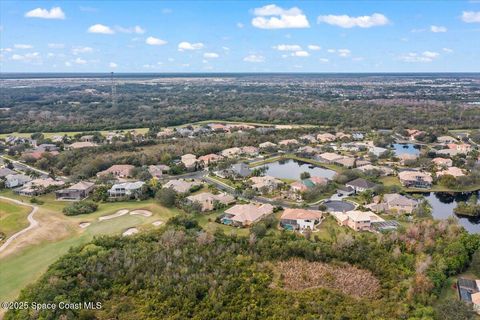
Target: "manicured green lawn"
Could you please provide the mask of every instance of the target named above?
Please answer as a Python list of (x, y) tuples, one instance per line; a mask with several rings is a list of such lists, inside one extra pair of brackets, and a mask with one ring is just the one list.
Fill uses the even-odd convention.
[(27, 218), (32, 209), (26, 206), (18, 205), (10, 201), (0, 199), (0, 232), (3, 232), (7, 238), (19, 231), (25, 228), (29, 225)]
[[(19, 251), (0, 260), (0, 301), (8, 301), (15, 298), (22, 288), (38, 279), (47, 269), (49, 265), (55, 261), (72, 247), (84, 244), (91, 240), (96, 236), (121, 234), (130, 227), (136, 227), (141, 230), (156, 228), (151, 223), (158, 220), (165, 222), (170, 218), (178, 214), (180, 210), (162, 207), (153, 200), (125, 202), (120, 202), (100, 204), (98, 211), (92, 214), (70, 217), (66, 217), (58, 210), (68, 203), (53, 201), (53, 196), (41, 196), (42, 200), (47, 201), (40, 208), (56, 215), (60, 218), (77, 223), (90, 221), (91, 225), (84, 229), (79, 228), (74, 232), (70, 233), (67, 237), (53, 242), (46, 240), (40, 243)], [(127, 215), (103, 221), (98, 221), (98, 217), (112, 214), (121, 209), (144, 209), (149, 210), (154, 214), (149, 217), (138, 215)]]

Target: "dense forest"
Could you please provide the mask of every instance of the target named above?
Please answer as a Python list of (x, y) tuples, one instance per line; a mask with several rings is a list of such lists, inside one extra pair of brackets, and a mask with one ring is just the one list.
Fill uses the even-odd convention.
[[(75, 248), (51, 266), (38, 282), (23, 290), (17, 301), (57, 302), (101, 302), (102, 308), (98, 310), (10, 310), (4, 319), (277, 319), (474, 319), (474, 313), (459, 301), (437, 303), (437, 298), (447, 278), (466, 269), (474, 252), (480, 247), (480, 236), (468, 234), (452, 221), (424, 221), (392, 233), (383, 235), (363, 234), (332, 235), (332, 240), (323, 240), (311, 235), (305, 237), (286, 232), (279, 234), (270, 229), (261, 233), (252, 232), (249, 237), (227, 236), (220, 232), (211, 234), (204, 231), (186, 215), (171, 219), (163, 229), (131, 237), (100, 237), (85, 245)], [(319, 270), (321, 277), (311, 270)]]
[(480, 110), (476, 104), (480, 98), (480, 85), (476, 77), (427, 79), (419, 77), (370, 77), (346, 78), (303, 76), (290, 75), (282, 77), (242, 77), (147, 79), (120, 79), (116, 85), (115, 104), (112, 99), (110, 83), (104, 79), (52, 79), (32, 81), (1, 79), (3, 85), (0, 94), (0, 132), (6, 133), (18, 131), (26, 132), (119, 129), (176, 125), (204, 120), (230, 120), (273, 123), (298, 123), (355, 128), (392, 128), (396, 126), (468, 128), (477, 128), (480, 121)]

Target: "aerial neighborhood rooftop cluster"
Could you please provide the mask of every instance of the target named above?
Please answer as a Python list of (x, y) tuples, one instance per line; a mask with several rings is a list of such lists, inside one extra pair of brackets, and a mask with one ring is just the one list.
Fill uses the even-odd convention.
[[(104, 201), (138, 200), (156, 197), (166, 204), (174, 205), (190, 213), (218, 212), (216, 222), (234, 227), (249, 227), (270, 216), (278, 216), (279, 228), (304, 232), (319, 232), (326, 217), (332, 217), (337, 224), (356, 231), (385, 232), (397, 228), (411, 216), (424, 214), (428, 207), (417, 192), (436, 190), (461, 190), (480, 185), (478, 145), (467, 132), (429, 132), (410, 128), (406, 129), (361, 131), (341, 131), (325, 130), (316, 126), (209, 122), (150, 130), (145, 129), (67, 134), (5, 135), (1, 142), (6, 154), (0, 172), (2, 187), (12, 189), (16, 194), (33, 197), (48, 193), (53, 193), (58, 201), (80, 201), (89, 198)], [(226, 139), (234, 137), (235, 146), (208, 153), (191, 151), (153, 163), (141, 163), (127, 158), (118, 163), (103, 164), (83, 176), (69, 170), (56, 170), (50, 163), (62, 154), (73, 154), (80, 151), (94, 153), (103, 148), (112, 148), (127, 141), (147, 148), (151, 144), (173, 145), (182, 141), (187, 144), (199, 139), (213, 140), (219, 138)], [(241, 139), (248, 136), (263, 137), (257, 145), (243, 144)]]

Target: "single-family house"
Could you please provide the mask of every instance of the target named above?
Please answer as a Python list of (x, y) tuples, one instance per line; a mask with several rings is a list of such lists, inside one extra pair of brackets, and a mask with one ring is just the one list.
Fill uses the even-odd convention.
[(215, 154), (211, 153), (213, 154), (209, 154), (202, 156), (201, 155), (198, 159), (198, 161), (202, 166), (207, 167), (211, 164), (223, 160), (224, 158), (223, 156)]
[(370, 231), (371, 229), (372, 223), (377, 222), (381, 222), (386, 221), (371, 211), (366, 211), (352, 210), (344, 213), (342, 212), (330, 212), (330, 214), (334, 216), (340, 226), (347, 226), (356, 231)]
[(233, 158), (239, 156), (242, 152), (241, 148), (237, 147), (235, 147), (231, 148), (225, 149), (220, 152), (223, 157), (229, 158)]
[(181, 156), (181, 161), (187, 170), (195, 170), (197, 165), (197, 159), (195, 155), (191, 154), (186, 154)]
[(132, 197), (137, 195), (140, 193), (142, 186), (146, 183), (142, 181), (137, 181), (135, 182), (127, 182), (116, 184), (113, 185), (108, 191), (109, 197), (111, 198), (115, 198)]
[(279, 141), (279, 145), (282, 146), (298, 145), (299, 144), (298, 140), (294, 139), (287, 139)]
[(381, 147), (376, 147), (374, 146), (369, 148), (369, 152), (373, 154), (378, 157), (379, 157), (388, 151), (389, 150)]
[(373, 199), (373, 203), (366, 206), (370, 209), (375, 212), (386, 212), (406, 214), (410, 214), (418, 207), (419, 201), (411, 198), (397, 193), (392, 194), (385, 194), (381, 196), (375, 196)]
[(5, 187), (8, 188), (13, 188), (17, 187), (22, 186), (26, 183), (32, 180), (30, 177), (22, 174), (18, 174), (14, 173), (15, 174), (10, 174), (6, 176), (5, 177)]
[(163, 188), (170, 188), (179, 193), (184, 193), (189, 192), (190, 189), (195, 186), (201, 185), (201, 183), (197, 181), (187, 181), (183, 179), (175, 179), (169, 181), (163, 185)]
[(234, 178), (245, 178), (251, 175), (252, 171), (247, 164), (246, 164), (242, 162), (241, 163), (237, 163), (232, 165), (229, 170), (228, 168), (227, 171), (227, 175), (231, 176)]
[(47, 192), (49, 187), (56, 187), (64, 185), (65, 183), (64, 181), (60, 181), (49, 178), (39, 178), (30, 181), (26, 183), (20, 188), (13, 190), (18, 194), (26, 196), (35, 196)]
[[(363, 172), (376, 171), (380, 172), (381, 175), (385, 176), (392, 175), (394, 174), (394, 170), (392, 168), (384, 166), (377, 166), (370, 164), (366, 164), (368, 165), (365, 165), (357, 167), (357, 169)], [(357, 164), (358, 166), (358, 161)]]
[(450, 167), (454, 164), (453, 163), (452, 159), (439, 157), (435, 157), (437, 158), (432, 159), (432, 162), (438, 167), (445, 168)]
[(315, 143), (317, 142), (317, 138), (316, 140), (315, 136), (308, 134), (301, 136), (299, 139), (304, 142), (311, 143)]
[(452, 166), (440, 171), (436, 172), (437, 177), (440, 177), (444, 175), (450, 175), (456, 178), (460, 177), (465, 176), (461, 168), (455, 167)]
[(95, 147), (99, 146), (95, 143), (91, 142), (75, 142), (69, 145), (65, 146), (65, 149), (69, 150), (85, 148)]
[(281, 185), (283, 184), (283, 182), (271, 176), (254, 176), (256, 177), (252, 177), (248, 180), (252, 182), (252, 188), (257, 191), (262, 191), (271, 192), (276, 189)]
[(58, 200), (81, 200), (87, 198), (94, 188), (95, 184), (91, 182), (85, 181), (81, 181), (67, 188), (59, 190), (55, 192), (56, 198)]
[(132, 165), (124, 164), (120, 165), (113, 165), (107, 169), (103, 171), (97, 173), (97, 177), (106, 176), (111, 174), (113, 177), (118, 178), (126, 178), (131, 177), (131, 173), (134, 168), (136, 168)]
[(259, 151), (260, 150), (256, 147), (252, 146), (246, 146), (241, 148), (243, 154), (250, 156), (253, 156), (258, 155)]
[(327, 163), (331, 164), (338, 160), (343, 159), (343, 156), (338, 154), (329, 152), (324, 152), (326, 153), (322, 153), (315, 156), (316, 160), (321, 161), (319, 162)]
[(430, 188), (432, 185), (433, 180), (430, 174), (425, 172), (419, 171), (402, 171), (397, 174), (402, 185), (408, 188), (410, 187), (417, 188)]
[(6, 168), (0, 168), (0, 178), (2, 178), (2, 179), (9, 175), (15, 174), (15, 171), (14, 171), (10, 169), (5, 167)]
[(230, 195), (225, 193), (221, 193), (216, 195), (208, 192), (203, 192), (205, 193), (201, 193), (194, 195), (189, 196), (185, 199), (192, 203), (196, 202), (200, 204), (202, 212), (206, 211), (210, 211), (215, 209), (215, 205), (217, 202), (224, 205), (229, 205), (235, 202), (235, 198)]
[(320, 142), (322, 143), (327, 142), (331, 142), (336, 140), (336, 136), (332, 134), (328, 133), (321, 133), (317, 135), (316, 139)]
[(317, 185), (325, 185), (329, 182), (326, 178), (320, 177), (309, 177), (311, 178), (304, 179), (300, 181), (293, 182), (290, 186), (290, 187), (293, 192), (300, 193), (305, 192)]
[(441, 144), (449, 144), (456, 143), (459, 141), (455, 138), (450, 136), (440, 136), (438, 137), (437, 138), (437, 142)]
[(358, 178), (346, 183), (346, 187), (350, 187), (357, 193), (363, 192), (369, 190), (373, 190), (377, 185), (374, 183), (369, 181), (362, 178)]
[(469, 144), (464, 143), (456, 144), (452, 143), (454, 144), (448, 144), (448, 147), (449, 149), (458, 151), (460, 153), (465, 154), (469, 153), (472, 149), (472, 146)]
[(415, 154), (403, 153), (398, 156), (399, 160), (400, 158), (400, 163), (403, 165), (405, 165), (416, 160), (418, 157), (419, 156)]
[(153, 178), (157, 178), (157, 179), (162, 177), (164, 173), (167, 173), (170, 169), (170, 167), (166, 165), (161, 164), (159, 165), (152, 165), (148, 166), (148, 171)]
[(248, 204), (244, 204), (236, 205), (230, 208), (225, 211), (225, 215), (221, 219), (222, 223), (229, 225), (244, 227), (249, 226), (260, 220), (273, 212), (274, 207), (270, 204), (257, 204), (252, 203)]
[(283, 213), (280, 219), (280, 225), (284, 228), (288, 230), (303, 230), (308, 229), (313, 230), (316, 225), (321, 222), (324, 214), (320, 211), (316, 210), (298, 209), (290, 208), (286, 208)]
[(467, 303), (472, 305), (474, 311), (480, 314), (480, 280), (476, 280), (464, 278), (459, 278), (457, 281), (457, 288), (460, 300)]
[(277, 144), (267, 141), (268, 142), (261, 143), (259, 144), (259, 148), (262, 149), (271, 149), (277, 147)]

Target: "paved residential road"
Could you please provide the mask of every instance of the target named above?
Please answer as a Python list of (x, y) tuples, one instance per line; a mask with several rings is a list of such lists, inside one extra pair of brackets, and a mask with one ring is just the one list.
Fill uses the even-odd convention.
[(10, 244), (10, 243), (23, 234), (36, 227), (39, 225), (38, 221), (34, 219), (34, 214), (38, 211), (38, 207), (33, 205), (22, 202), (21, 201), (2, 196), (0, 196), (0, 199), (8, 200), (17, 204), (22, 205), (28, 206), (32, 208), (32, 210), (28, 216), (27, 218), (30, 224), (29, 226), (19, 231), (8, 238), (2, 246), (0, 246), (0, 252), (4, 251)]

